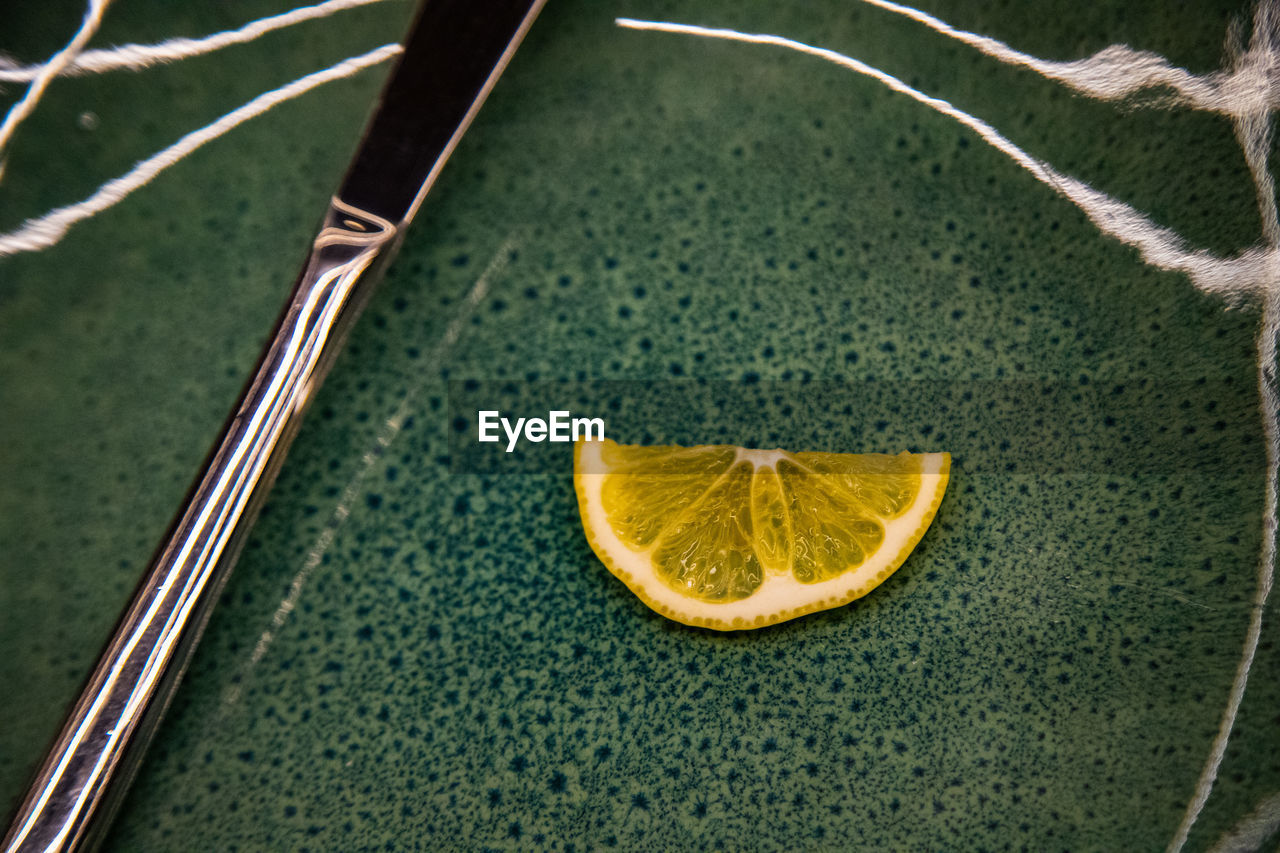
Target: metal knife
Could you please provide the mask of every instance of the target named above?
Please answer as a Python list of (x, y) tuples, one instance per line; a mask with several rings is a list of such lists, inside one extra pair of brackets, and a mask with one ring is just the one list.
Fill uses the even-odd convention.
[(4, 840), (4, 853), (88, 849), (100, 842), (187, 663), (251, 523), (280, 466), (306, 406), (431, 186), (546, 0), (425, 0), (346, 176), (332, 202), (273, 337), (208, 462), (34, 780)]

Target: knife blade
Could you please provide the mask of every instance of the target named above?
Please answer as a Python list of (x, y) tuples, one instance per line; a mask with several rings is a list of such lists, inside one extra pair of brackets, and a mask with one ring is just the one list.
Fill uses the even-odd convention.
[(306, 407), (431, 186), (537, 16), (546, 0), (425, 0), (346, 175), (329, 206), (302, 271), (256, 369), (203, 470), (29, 788), (3, 843), (6, 853), (92, 849), (100, 840), (178, 683), (252, 521), (281, 464)]

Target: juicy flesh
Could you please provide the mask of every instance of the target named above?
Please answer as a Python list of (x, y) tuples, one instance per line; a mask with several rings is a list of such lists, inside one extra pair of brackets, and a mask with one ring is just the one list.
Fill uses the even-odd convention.
[(647, 553), (660, 580), (688, 597), (710, 602), (730, 602), (748, 597), (760, 588), (768, 574), (789, 574), (802, 583), (823, 582), (860, 566), (885, 540), (884, 522), (902, 514), (912, 505), (920, 487), (920, 462), (907, 453), (896, 456), (748, 451), (728, 446), (687, 448), (614, 446), (603, 449), (608, 472), (600, 498), (613, 530), (631, 550)]

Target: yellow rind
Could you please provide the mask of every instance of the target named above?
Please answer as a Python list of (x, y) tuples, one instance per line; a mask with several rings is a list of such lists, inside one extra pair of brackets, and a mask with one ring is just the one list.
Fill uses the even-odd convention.
[(918, 544), (933, 521), (948, 486), (951, 458), (949, 453), (942, 453), (942, 462), (929, 506), (925, 511), (917, 528), (897, 554), (872, 580), (840, 596), (819, 600), (803, 606), (757, 616), (749, 622), (739, 616), (729, 620), (687, 614), (672, 609), (650, 597), (641, 583), (619, 565), (599, 541), (589, 522), (588, 500), (582, 466), (583, 441), (577, 441), (574, 450), (574, 486), (585, 535), (593, 551), (610, 572), (627, 586), (646, 606), (665, 617), (686, 625), (720, 631), (748, 630), (765, 627), (817, 612), (842, 606), (866, 595), (880, 585), (898, 569)]

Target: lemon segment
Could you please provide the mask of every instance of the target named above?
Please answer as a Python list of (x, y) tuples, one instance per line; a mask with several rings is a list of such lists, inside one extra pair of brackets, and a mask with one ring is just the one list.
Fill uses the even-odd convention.
[(607, 440), (576, 443), (574, 479), (582, 522), (589, 542), (606, 567), (656, 612), (685, 624), (721, 630), (758, 628), (842, 605), (868, 593), (894, 573), (921, 539), (937, 511), (949, 478), (950, 454), (842, 454), (752, 450), (730, 446), (646, 447), (623, 445)]
[(766, 571), (773, 573), (786, 573), (791, 571), (792, 542), (793, 530), (790, 514), (785, 504), (781, 481), (775, 468), (767, 466), (756, 470), (751, 481), (751, 516), (754, 534), (753, 545), (757, 556)]

